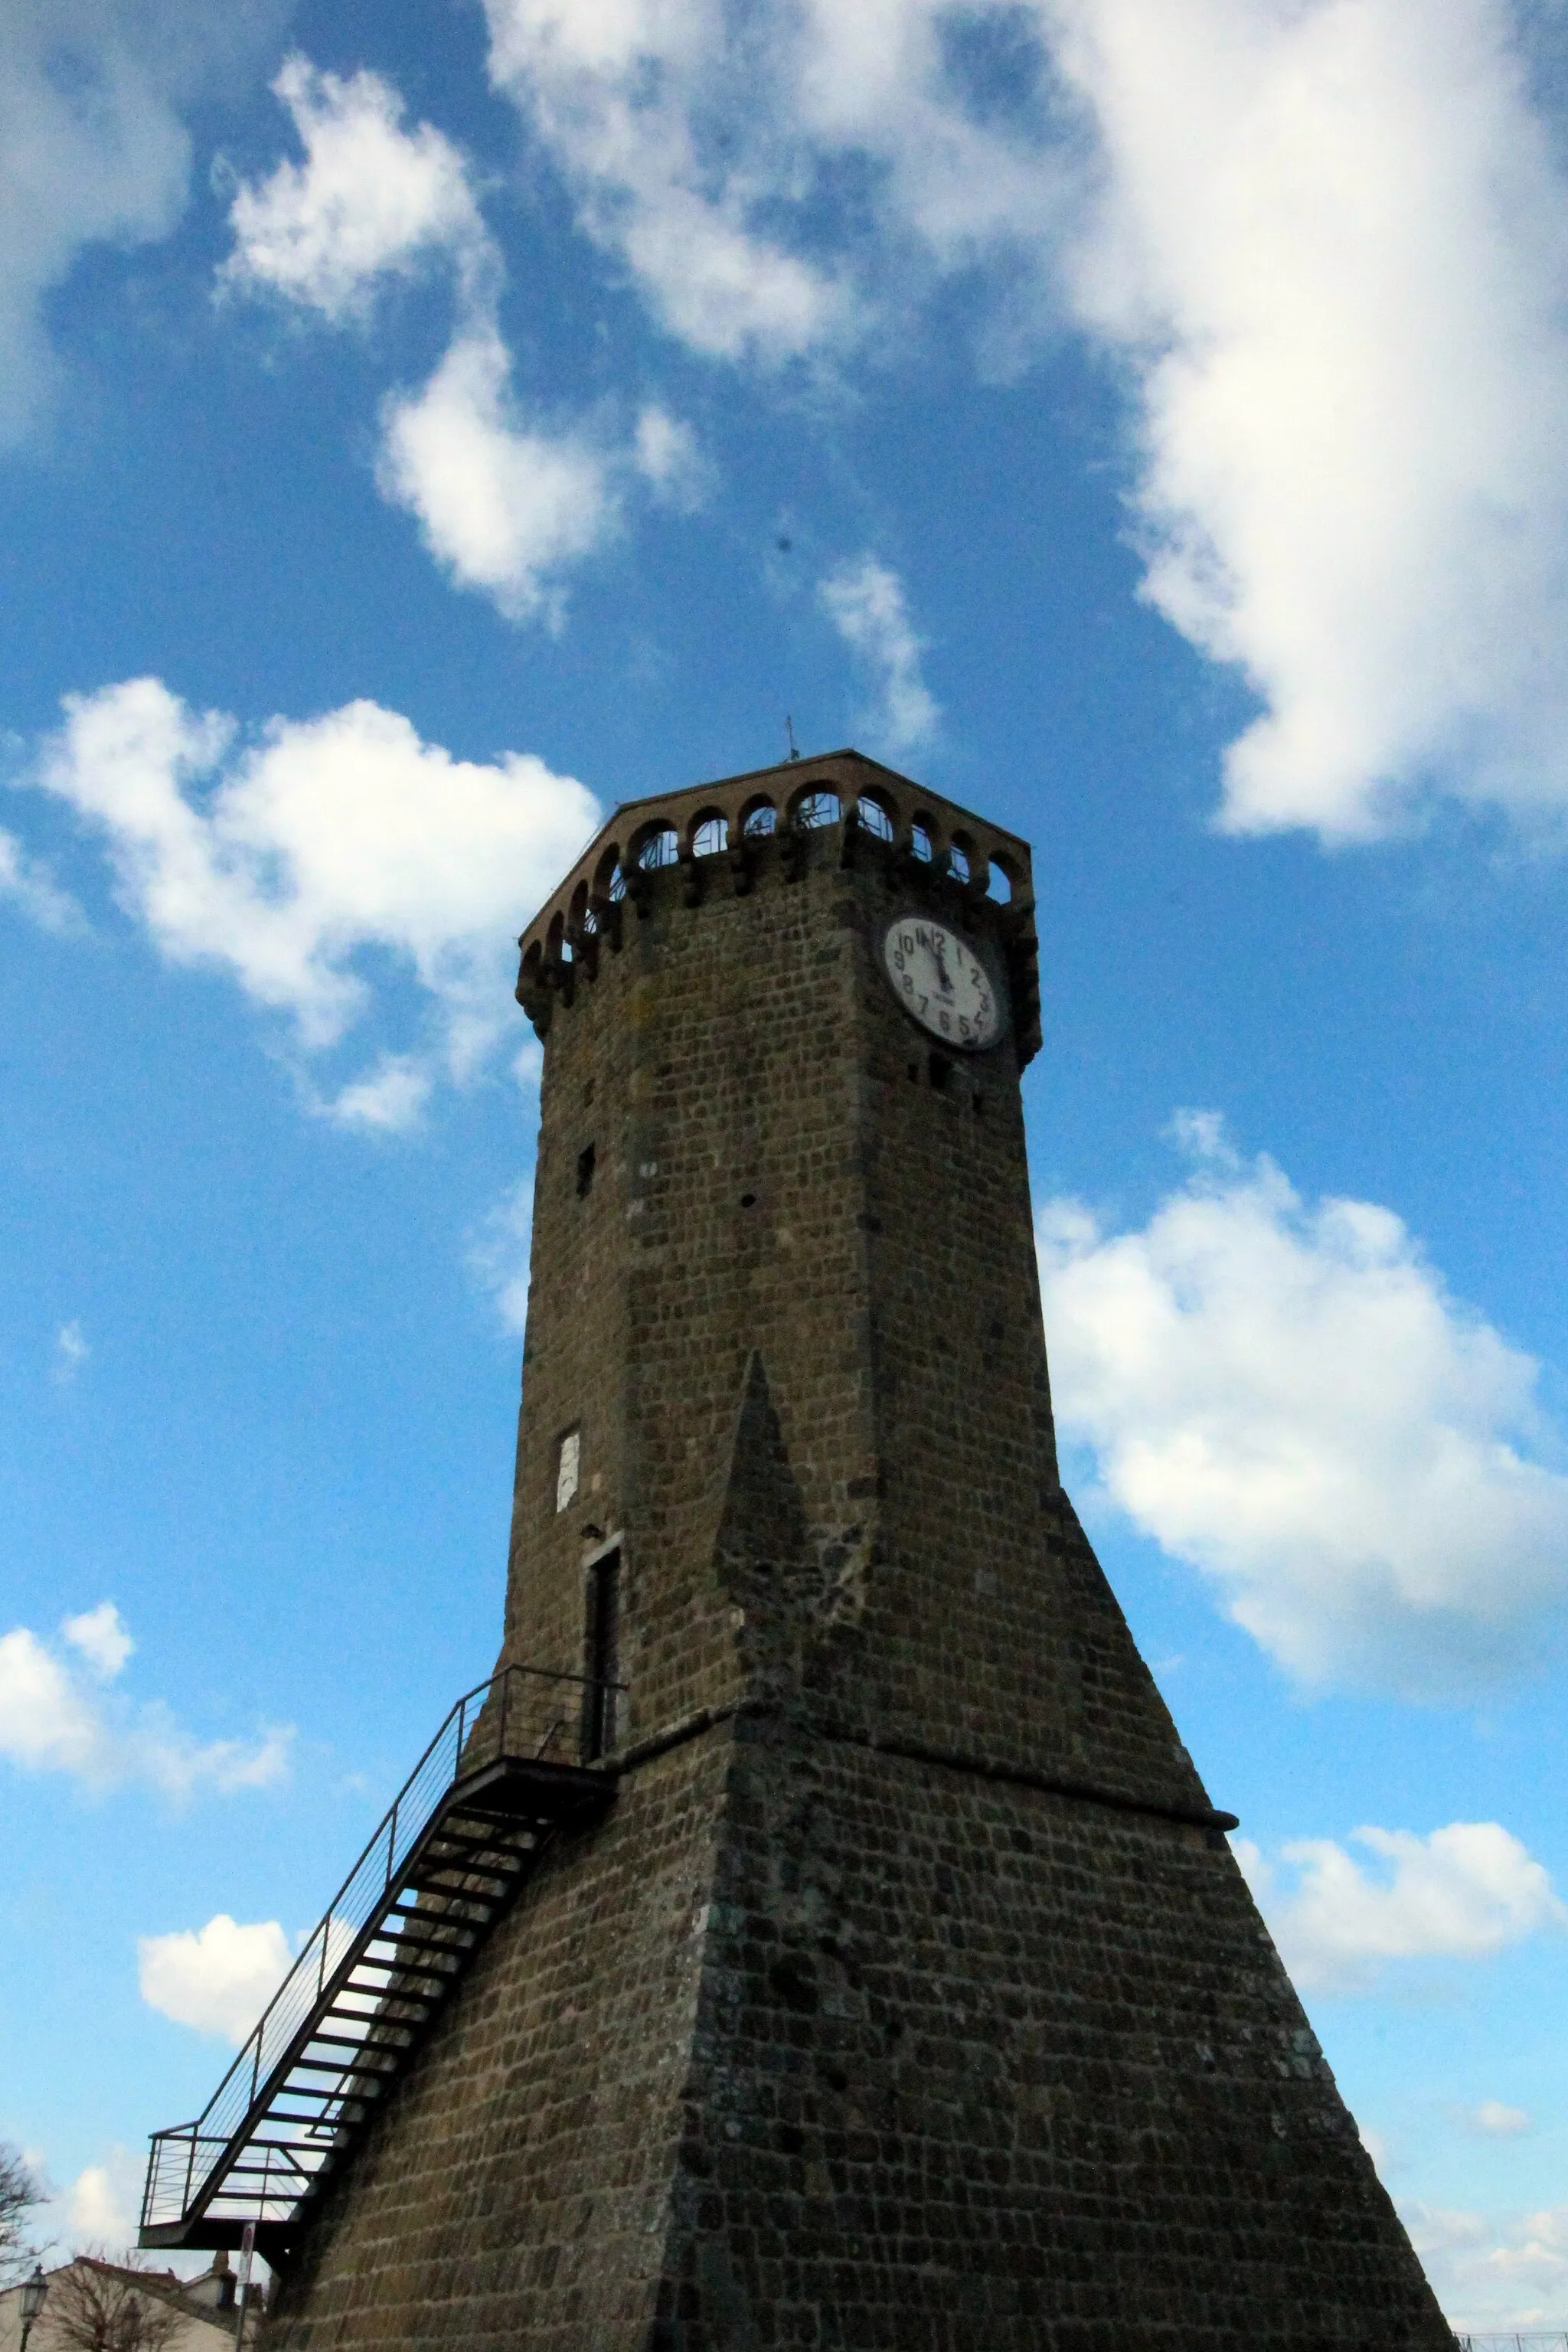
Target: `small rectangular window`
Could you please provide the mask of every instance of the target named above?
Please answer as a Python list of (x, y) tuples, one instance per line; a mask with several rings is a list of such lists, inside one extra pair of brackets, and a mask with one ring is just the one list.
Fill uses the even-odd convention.
[(592, 1188), (595, 1160), (595, 1145), (591, 1140), (580, 1152), (577, 1159), (576, 1176), (576, 1194), (579, 1199), (586, 1197)]
[(617, 1731), (616, 1711), (617, 1668), (620, 1555), (617, 1549), (595, 1563), (589, 1570), (586, 1597), (586, 1654), (587, 1685), (584, 1696), (584, 1750), (585, 1760), (593, 1760), (610, 1752), (616, 1745)]
[(581, 1457), (581, 1431), (574, 1428), (564, 1434), (559, 1444), (555, 1496), (555, 1509), (558, 1514), (567, 1509), (575, 1498), (579, 1489)]

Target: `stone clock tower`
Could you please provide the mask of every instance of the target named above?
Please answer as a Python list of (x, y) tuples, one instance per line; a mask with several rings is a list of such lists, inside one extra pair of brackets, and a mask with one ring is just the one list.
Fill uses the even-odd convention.
[(519, 997), (545, 1044), (532, 1262), (503, 1662), (585, 1677), (574, 1771), (604, 1797), (554, 1833), (435, 2019), (285, 2235), (277, 2340), (301, 2352), (458, 2345), (530, 2352), (759, 2352), (784, 2346), (942, 2352), (1447, 2346), (1452, 2342), (1240, 1877), (1214, 1811), (1058, 1481), (1018, 1080), (1039, 1042), (1031, 856), (1024, 843), (849, 751), (620, 808), (524, 935)]

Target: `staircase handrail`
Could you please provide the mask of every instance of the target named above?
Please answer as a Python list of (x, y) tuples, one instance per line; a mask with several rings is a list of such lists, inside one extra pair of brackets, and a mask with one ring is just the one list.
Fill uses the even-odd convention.
[[(193, 2121), (155, 2132), (142, 2202), (142, 2225), (153, 2223), (160, 2144), (182, 2140), (190, 2148), (180, 2216), (186, 2217), (223, 2168), (222, 2158), (254, 2111), (259, 2092), (299, 2055), (301, 2029), (314, 2018), (331, 1982), (350, 1972), (374, 1935), (368, 1932), (447, 1790), (468, 1773), (512, 1754), (522, 1756), (526, 1747), (508, 1748), (508, 1724), (523, 1711), (513, 1706), (514, 1681), (569, 1687), (580, 1695), (580, 1715), (586, 1723), (591, 1695), (616, 1701), (626, 1686), (548, 1670), (509, 1664), (462, 1696), (449, 1709), (202, 2112)], [(468, 1753), (486, 1711), (499, 1694), (494, 1746), (487, 1737), (477, 1759)], [(567, 1719), (556, 1713), (532, 1751), (542, 1758)], [(430, 1771), (450, 1738), (450, 1769)], [(203, 2147), (217, 2151), (197, 2176), (196, 2153)], [(356, 1895), (354, 1889), (384, 1847), (385, 1857)], [(315, 1982), (307, 1998), (300, 1999), (313, 1972)], [(248, 2072), (248, 2089), (238, 2092)]]

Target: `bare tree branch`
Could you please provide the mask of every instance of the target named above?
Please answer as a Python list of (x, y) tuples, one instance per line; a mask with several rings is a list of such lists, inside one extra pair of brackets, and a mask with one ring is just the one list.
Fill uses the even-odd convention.
[(0, 2284), (26, 2269), (36, 2256), (28, 2233), (28, 2214), (44, 2200), (44, 2189), (17, 2149), (6, 2143), (0, 2143)]
[(51, 2277), (48, 2314), (57, 2340), (75, 2352), (163, 2352), (188, 2315), (143, 2278), (144, 2265), (132, 2260), (115, 2265), (92, 2255), (80, 2255)]

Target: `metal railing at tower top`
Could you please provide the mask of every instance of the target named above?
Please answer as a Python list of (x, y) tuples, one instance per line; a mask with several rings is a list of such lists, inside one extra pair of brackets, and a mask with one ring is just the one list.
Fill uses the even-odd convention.
[(1455, 2342), (1460, 2352), (1568, 2352), (1568, 2330), (1544, 2331), (1497, 2331), (1477, 2332), (1456, 2330)]
[(153, 2135), (142, 2211), (142, 2243), (236, 2243), (241, 2218), (279, 2227), (289, 2223), (373, 2100), (402, 2069), (424, 2028), (556, 1828), (611, 1799), (614, 1783), (584, 1764), (616, 1744), (625, 1686), (510, 1664), (458, 1699), (431, 1740), (199, 2117)]

